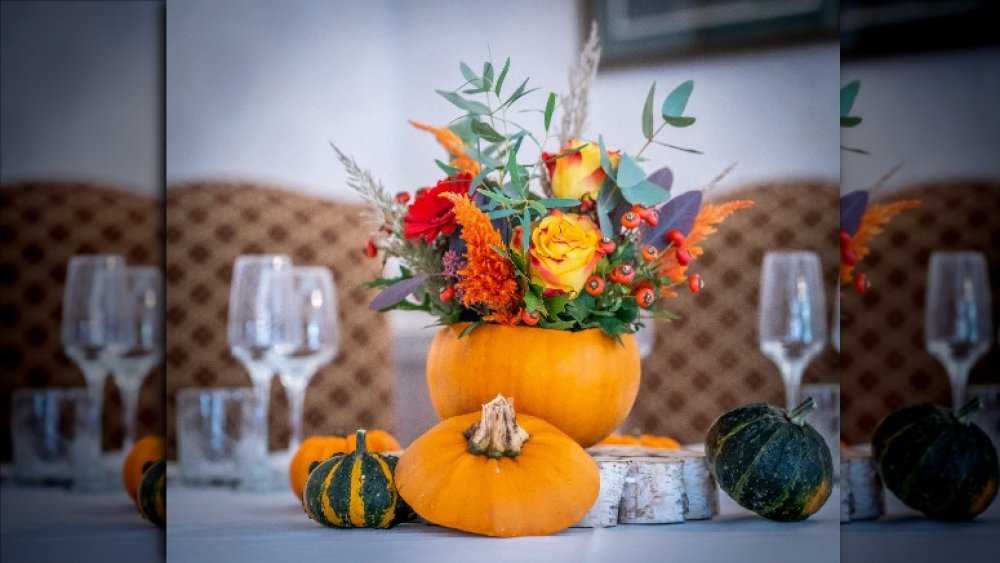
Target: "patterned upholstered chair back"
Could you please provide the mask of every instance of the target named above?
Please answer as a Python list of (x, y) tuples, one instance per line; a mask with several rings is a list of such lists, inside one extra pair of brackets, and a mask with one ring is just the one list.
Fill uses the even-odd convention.
[[(49, 182), (25, 182), (2, 186), (0, 190), (0, 244), (2, 248), (0, 267), (0, 418), (6, 427), (10, 419), (10, 392), (19, 387), (57, 387), (84, 386), (84, 381), (78, 369), (63, 353), (60, 328), (67, 261), (74, 255), (101, 253), (122, 254), (130, 265), (156, 265), (161, 262), (160, 207), (156, 200), (123, 191), (79, 183)], [(162, 370), (156, 370), (144, 383), (140, 396), (137, 431), (138, 436), (162, 431)], [(123, 437), (120, 397), (111, 379), (106, 388), (104, 419), (104, 444), (106, 448), (118, 447)], [(10, 459), (10, 433), (5, 429), (0, 434), (0, 458)]]
[[(1000, 182), (968, 182), (929, 183), (884, 196), (885, 200), (920, 199), (922, 206), (899, 214), (870, 245), (871, 251), (859, 267), (873, 282), (872, 288), (862, 296), (845, 291), (842, 303), (842, 436), (849, 442), (868, 442), (876, 425), (889, 412), (910, 404), (931, 401), (951, 406), (950, 387), (943, 366), (925, 351), (924, 316), (927, 266), (931, 252), (950, 250), (977, 250), (987, 253), (991, 283), (994, 328), (1000, 316)], [(1000, 356), (995, 345), (973, 368), (969, 383), (1000, 382)]]
[[(784, 403), (783, 386), (777, 368), (759, 352), (758, 340), (758, 305), (761, 264), (764, 253), (770, 250), (814, 250), (820, 255), (824, 276), (830, 283), (826, 289), (828, 309), (832, 310), (832, 297), (838, 264), (836, 241), (839, 219), (838, 187), (833, 183), (801, 181), (760, 184), (719, 196), (718, 200), (752, 199), (757, 205), (734, 213), (704, 245), (705, 253), (691, 268), (705, 280), (705, 288), (697, 295), (686, 294), (676, 298), (672, 309), (683, 317), (678, 321), (657, 323), (655, 347), (643, 363), (642, 381), (637, 402), (622, 430), (672, 435), (684, 442), (701, 442), (712, 422), (722, 413), (743, 403), (762, 401), (780, 405)], [(829, 347), (807, 369), (804, 382), (837, 382), (837, 354)]]
[[(328, 201), (263, 186), (243, 183), (191, 183), (172, 186), (167, 189), (167, 364), (170, 375), (167, 384), (167, 421), (173, 421), (176, 390), (182, 387), (225, 387), (250, 385), (245, 369), (230, 356), (226, 331), (229, 294), (233, 262), (239, 254), (289, 254), (295, 264), (328, 266), (337, 285), (341, 333), (340, 351), (334, 362), (322, 368), (306, 391), (303, 434), (346, 434), (362, 427), (394, 430), (396, 422), (393, 388), (394, 371), (390, 337), (384, 316), (367, 309), (371, 294), (358, 286), (378, 273), (380, 262), (363, 257), (368, 228), (361, 216), (362, 205)], [(288, 417), (284, 396), (276, 382), (273, 391), (270, 423), (272, 447), (287, 443)], [(174, 423), (168, 422), (168, 444), (175, 445)]]

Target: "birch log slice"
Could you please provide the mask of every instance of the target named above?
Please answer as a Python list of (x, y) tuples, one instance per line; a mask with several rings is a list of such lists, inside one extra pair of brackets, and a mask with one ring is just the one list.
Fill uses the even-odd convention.
[(680, 459), (683, 463), (683, 475), (686, 503), (685, 520), (710, 519), (718, 514), (719, 508), (719, 490), (715, 480), (711, 473), (704, 453), (684, 450), (664, 450), (664, 457), (671, 459)]
[(843, 461), (842, 470), (843, 480), (847, 486), (850, 496), (849, 501), (849, 520), (865, 520), (879, 518), (884, 512), (884, 491), (873, 460), (870, 453), (854, 449), (846, 449), (841, 452), (841, 457)]
[(622, 498), (624, 482), (630, 465), (625, 459), (614, 457), (606, 457), (596, 456), (594, 459), (598, 466), (600, 475), (600, 490), (598, 498), (594, 505), (586, 515), (573, 527), (611, 527), (618, 525), (618, 515)]
[(662, 457), (641, 457), (628, 459), (629, 468), (625, 478), (618, 520), (622, 524), (647, 524), (684, 522), (685, 502), (683, 471), (684, 463), (680, 460)]

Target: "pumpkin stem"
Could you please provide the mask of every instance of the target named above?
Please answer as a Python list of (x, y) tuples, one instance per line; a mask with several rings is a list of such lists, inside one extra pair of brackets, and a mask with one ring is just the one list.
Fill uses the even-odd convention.
[(812, 397), (807, 397), (801, 404), (790, 412), (787, 416), (790, 421), (795, 424), (801, 426), (804, 422), (805, 417), (817, 407), (816, 403)]
[(356, 442), (355, 451), (358, 455), (363, 456), (368, 453), (367, 447), (366, 434), (366, 429), (359, 429), (356, 433)]
[(963, 424), (968, 424), (974, 415), (984, 407), (979, 397), (974, 397), (959, 410), (955, 415), (956, 419)]
[(475, 455), (484, 455), (490, 458), (498, 459), (503, 456), (514, 457), (520, 454), (523, 443), (529, 439), (527, 432), (517, 424), (512, 398), (508, 400), (499, 394), (496, 398), (482, 406), (482, 419), (468, 428), (464, 434), (468, 441), (469, 452)]

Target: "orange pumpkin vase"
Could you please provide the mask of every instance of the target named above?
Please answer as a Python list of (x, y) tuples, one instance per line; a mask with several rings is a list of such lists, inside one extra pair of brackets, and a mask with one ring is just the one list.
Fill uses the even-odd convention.
[(435, 524), (472, 533), (500, 537), (547, 535), (569, 527), (580, 520), (596, 501), (600, 486), (599, 472), (596, 463), (576, 442), (542, 419), (527, 415), (515, 416), (513, 402), (499, 396), (476, 412), (446, 419), (414, 441), (405, 451), (395, 467), (395, 482), (399, 494), (418, 515)]
[(545, 419), (586, 448), (608, 436), (625, 420), (633, 405), (638, 391), (640, 375), (640, 356), (634, 336), (630, 334), (621, 335), (621, 344), (597, 329), (575, 332), (515, 326), (484, 325), (459, 338), (468, 323), (459, 323), (441, 329), (436, 335), (429, 351), (426, 370), (430, 397), (437, 414), (443, 419), (476, 411), (498, 394), (516, 397), (519, 412)]

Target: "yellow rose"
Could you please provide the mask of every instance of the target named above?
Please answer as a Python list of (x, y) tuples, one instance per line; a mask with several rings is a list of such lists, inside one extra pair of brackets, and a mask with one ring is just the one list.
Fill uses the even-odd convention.
[(552, 210), (549, 215), (540, 221), (533, 229), (531, 235), (530, 258), (528, 270), (532, 282), (542, 285), (546, 290), (575, 296), (581, 289), (603, 255), (597, 247), (602, 235), (596, 224), (587, 216)]
[[(592, 202), (596, 200), (600, 189), (606, 177), (600, 163), (600, 149), (597, 143), (592, 142), (588, 144), (578, 152), (558, 159), (554, 159), (555, 154), (543, 153), (551, 180), (552, 192), (556, 197), (567, 198), (583, 199), (584, 195), (589, 195)], [(617, 167), (619, 156), (618, 151), (609, 151), (608, 156), (612, 167)], [(568, 146), (560, 152), (571, 150), (585, 144), (571, 139)]]

